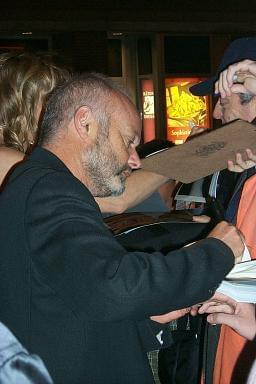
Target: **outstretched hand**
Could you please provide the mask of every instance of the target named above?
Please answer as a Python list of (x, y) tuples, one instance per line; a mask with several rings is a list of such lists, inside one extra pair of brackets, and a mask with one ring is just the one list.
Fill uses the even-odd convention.
[(228, 160), (228, 167), (229, 171), (236, 172), (240, 173), (254, 166), (256, 166), (256, 156), (250, 149), (246, 149), (246, 151), (247, 159), (243, 159), (241, 154), (239, 153), (236, 154), (236, 158), (235, 161)]
[[(255, 337), (256, 333), (255, 304), (237, 302), (231, 298), (223, 294), (216, 292), (213, 297), (204, 303), (198, 308), (197, 312), (200, 314), (208, 313), (207, 321), (212, 324), (223, 324), (227, 325), (231, 327), (238, 333), (242, 336), (246, 338), (251, 340)], [(195, 309), (193, 309), (194, 313), (195, 315)]]
[(189, 307), (190, 308), (186, 308), (173, 311), (170, 312), (162, 315), (151, 316), (150, 319), (159, 323), (164, 324), (182, 317), (188, 313), (189, 313), (191, 308)]

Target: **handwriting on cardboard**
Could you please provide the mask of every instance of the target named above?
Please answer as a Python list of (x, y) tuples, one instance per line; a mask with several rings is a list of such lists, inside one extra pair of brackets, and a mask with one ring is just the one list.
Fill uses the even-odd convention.
[(224, 148), (226, 146), (226, 142), (222, 141), (219, 142), (215, 141), (216, 142), (212, 142), (207, 145), (200, 146), (196, 151), (195, 154), (200, 157), (207, 157), (212, 154), (217, 152)]

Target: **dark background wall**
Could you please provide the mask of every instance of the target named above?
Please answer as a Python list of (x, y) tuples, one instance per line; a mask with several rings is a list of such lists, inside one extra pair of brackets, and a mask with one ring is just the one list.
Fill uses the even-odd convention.
[[(218, 56), (218, 50), (222, 51), (223, 39), (229, 40), (230, 36), (237, 35), (256, 34), (255, 16), (256, 12), (256, 0), (249, 0), (245, 2), (233, 0), (194, 0), (110, 0), (106, 1), (100, 0), (29, 0), (10, 0), (1, 2), (0, 23), (0, 39), (14, 38), (18, 39), (29, 38), (33, 40), (45, 38), (49, 39), (51, 48), (63, 54), (68, 62), (73, 65), (79, 70), (97, 70), (103, 72), (108, 70), (109, 51), (107, 45), (107, 38), (110, 33), (136, 34), (161, 33), (166, 34), (191, 36), (196, 35), (215, 36), (220, 42), (213, 41), (211, 50), (216, 51)], [(31, 31), (32, 35), (23, 35)], [(215, 61), (213, 56), (211, 62)]]
[(164, 80), (165, 76), (208, 76), (214, 73), (224, 50), (231, 40), (241, 36), (256, 35), (256, 1), (218, 0), (113, 0), (106, 1), (99, 0), (10, 0), (1, 2), (0, 21), (0, 52), (11, 49), (49, 50), (58, 53), (65, 64), (77, 71), (95, 71), (104, 73), (122, 80), (141, 111), (139, 82), (141, 77), (148, 76), (154, 80), (155, 94), (156, 128), (157, 136), (164, 137), (166, 130)]

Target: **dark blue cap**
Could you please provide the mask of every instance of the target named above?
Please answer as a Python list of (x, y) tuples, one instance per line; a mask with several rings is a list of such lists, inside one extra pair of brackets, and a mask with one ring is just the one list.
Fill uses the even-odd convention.
[(250, 37), (246, 38), (241, 38), (233, 41), (228, 47), (225, 51), (219, 66), (215, 75), (212, 77), (190, 87), (190, 91), (193, 95), (200, 96), (204, 96), (214, 94), (214, 83), (218, 78), (220, 73), (230, 65), (240, 61), (246, 59), (256, 60), (256, 37)]

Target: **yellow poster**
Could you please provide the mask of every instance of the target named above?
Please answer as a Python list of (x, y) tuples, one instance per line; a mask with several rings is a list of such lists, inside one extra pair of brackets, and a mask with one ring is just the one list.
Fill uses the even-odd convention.
[(167, 128), (167, 138), (177, 144), (183, 143), (189, 135), (191, 130), (194, 126), (205, 128), (209, 128), (209, 115), (208, 98), (203, 96), (201, 97), (195, 96), (190, 93), (189, 88), (194, 84), (204, 79), (194, 78), (177, 78), (169, 79), (171, 78), (165, 80), (166, 92), (166, 106)]

